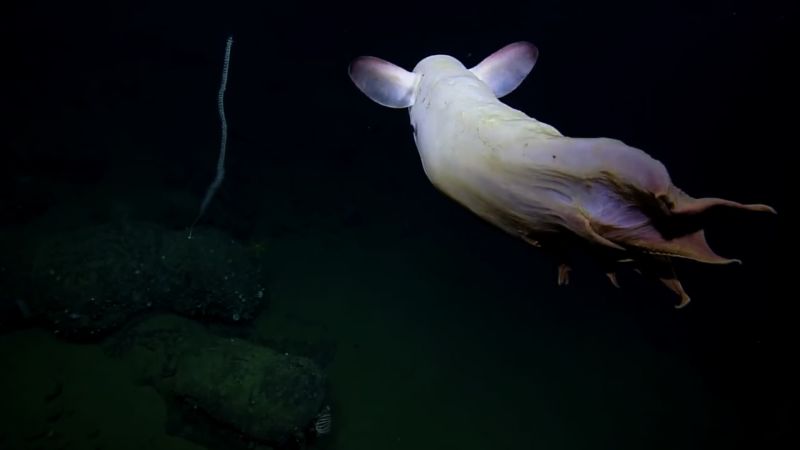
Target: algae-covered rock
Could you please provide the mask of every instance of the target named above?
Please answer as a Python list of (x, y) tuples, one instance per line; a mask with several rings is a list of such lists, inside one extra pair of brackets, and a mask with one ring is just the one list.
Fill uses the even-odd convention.
[(288, 356), (241, 340), (219, 339), (204, 346), (191, 349), (178, 357), (175, 368), (176, 375), (165, 383), (172, 394), (178, 396), (183, 401), (199, 408), (221, 421), (226, 422), (248, 436), (269, 441), (285, 436), (311, 422), (322, 405), (322, 375), (312, 361), (303, 357)]
[(184, 231), (171, 230), (147, 222), (129, 223), (123, 222), (82, 228), (44, 237), (37, 242), (36, 255), (30, 275), (30, 308), (32, 314), (43, 319), (46, 324), (63, 336), (88, 336), (104, 334), (121, 326), (134, 315), (145, 312), (164, 311), (231, 322), (250, 320), (266, 300), (265, 279), (259, 267), (244, 247), (222, 232), (208, 229), (197, 229), (190, 240)]
[(253, 257), (242, 245), (223, 232), (210, 228), (195, 229), (190, 240), (184, 232), (171, 232), (164, 240), (158, 256), (159, 285), (163, 290), (164, 303), (168, 305), (171, 311), (185, 315), (217, 318), (231, 323), (250, 320), (259, 307), (265, 300), (265, 278)]
[(156, 316), (119, 333), (109, 348), (112, 352), (129, 360), (144, 380), (154, 385), (159, 392), (171, 401), (173, 406), (210, 419), (222, 430), (233, 429), (256, 442), (281, 443), (291, 440), (297, 432), (308, 428), (321, 408), (324, 397), (324, 375), (318, 366), (308, 358), (281, 353), (243, 340), (211, 335), (201, 325), (176, 316)]
[(47, 325), (62, 335), (101, 334), (122, 324), (127, 317), (153, 306), (159, 299), (154, 290), (157, 271), (157, 251), (165, 234), (163, 230), (154, 225), (144, 224), (138, 226), (110, 225), (83, 228), (40, 237), (31, 274), (31, 295), (29, 304), (33, 314), (42, 317)]

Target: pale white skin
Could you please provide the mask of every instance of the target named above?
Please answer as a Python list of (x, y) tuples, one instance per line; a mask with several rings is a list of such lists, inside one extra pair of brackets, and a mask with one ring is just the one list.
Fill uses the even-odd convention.
[[(454, 58), (440, 55), (425, 58), (413, 70), (419, 77), (415, 92), (415, 102), (409, 109), (412, 126), (416, 129), (415, 141), (427, 176), (436, 187), (485, 219), (513, 234), (553, 231), (553, 225), (563, 225), (591, 240), (598, 237), (584, 226), (587, 217), (600, 215), (603, 202), (588, 198), (599, 193), (587, 184), (566, 182), (559, 174), (566, 174), (581, 179), (587, 179), (601, 172), (624, 172), (637, 183), (665, 193), (670, 184), (665, 168), (643, 152), (611, 139), (566, 138), (554, 128), (500, 102), (489, 86)], [(647, 221), (646, 217), (631, 211), (624, 221)], [(521, 225), (526, 229), (513, 229)]]
[[(360, 57), (350, 65), (350, 76), (357, 87), (376, 103), (392, 108), (408, 108), (416, 145), (427, 177), (440, 191), (499, 228), (532, 244), (539, 245), (539, 239), (570, 232), (591, 243), (619, 253), (618, 260), (631, 260), (629, 254), (687, 258), (708, 263), (729, 263), (737, 260), (722, 258), (708, 247), (702, 229), (676, 236), (664, 236), (661, 225), (664, 221), (698, 213), (717, 205), (753, 210), (775, 212), (767, 205), (746, 205), (718, 198), (693, 199), (673, 185), (665, 166), (643, 151), (610, 138), (576, 138), (564, 136), (555, 128), (501, 102), (500, 98), (515, 90), (533, 68), (539, 52), (530, 42), (516, 42), (502, 48), (474, 67), (468, 68), (452, 56), (436, 55), (422, 59), (411, 72), (376, 57)], [(661, 279), (681, 296), (681, 307), (689, 301), (678, 280), (670, 276)]]

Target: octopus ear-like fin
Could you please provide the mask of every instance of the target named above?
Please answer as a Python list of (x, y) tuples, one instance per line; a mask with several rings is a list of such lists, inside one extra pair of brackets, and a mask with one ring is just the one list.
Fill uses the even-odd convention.
[(506, 46), (487, 57), (477, 65), (469, 70), (491, 88), (497, 98), (502, 98), (517, 88), (533, 68), (538, 57), (538, 49), (531, 42), (519, 41)]
[(407, 108), (414, 104), (416, 86), (418, 79), (417, 75), (383, 59), (370, 56), (362, 56), (355, 59), (348, 68), (348, 73), (353, 83), (369, 98), (380, 105), (392, 108)]

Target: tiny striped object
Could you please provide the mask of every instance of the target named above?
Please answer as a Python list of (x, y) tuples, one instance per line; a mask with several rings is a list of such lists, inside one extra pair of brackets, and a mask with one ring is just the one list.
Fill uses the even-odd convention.
[(314, 429), (317, 435), (322, 435), (327, 434), (331, 432), (332, 424), (331, 409), (329, 405), (326, 405), (320, 412), (316, 417), (314, 424)]

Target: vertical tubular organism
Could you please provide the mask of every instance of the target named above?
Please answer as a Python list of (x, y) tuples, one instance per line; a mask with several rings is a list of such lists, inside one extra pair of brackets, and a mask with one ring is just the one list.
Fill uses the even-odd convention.
[(224, 177), (224, 163), (226, 151), (227, 131), (227, 123), (224, 110), (224, 93), (226, 88), (231, 48), (233, 42), (233, 38), (231, 35), (227, 40), (225, 52), (223, 71), (222, 78), (218, 94), (218, 108), (221, 124), (221, 138), (220, 149), (215, 178), (209, 187), (204, 198), (198, 215), (190, 227), (188, 237), (191, 240), (193, 228), (204, 213), (213, 196), (218, 189), (222, 182)]

